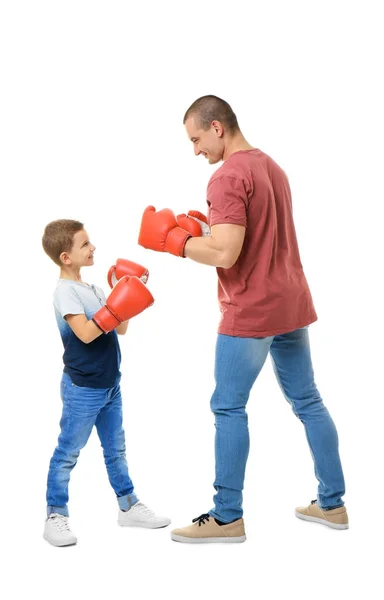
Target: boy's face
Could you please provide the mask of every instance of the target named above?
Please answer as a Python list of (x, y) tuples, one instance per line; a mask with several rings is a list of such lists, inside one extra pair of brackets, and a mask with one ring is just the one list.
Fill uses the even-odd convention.
[(63, 252), (60, 257), (64, 265), (76, 267), (90, 266), (94, 264), (94, 260), (93, 255), (96, 248), (90, 241), (87, 232), (83, 229), (74, 234), (73, 241), (73, 246), (70, 252)]

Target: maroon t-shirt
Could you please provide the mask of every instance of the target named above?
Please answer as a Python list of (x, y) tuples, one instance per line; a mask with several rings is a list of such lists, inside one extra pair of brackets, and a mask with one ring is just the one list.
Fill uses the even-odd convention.
[(218, 294), (221, 313), (219, 333), (242, 337), (264, 337), (285, 333), (308, 325), (317, 319), (310, 292), (301, 263), (293, 219), (291, 194), (288, 180), (284, 172), (269, 156), (257, 149), (234, 152), (211, 177), (207, 188), (208, 220), (210, 227), (219, 224), (237, 224), (246, 227), (243, 248), (235, 265), (229, 269), (217, 268), (219, 281)]

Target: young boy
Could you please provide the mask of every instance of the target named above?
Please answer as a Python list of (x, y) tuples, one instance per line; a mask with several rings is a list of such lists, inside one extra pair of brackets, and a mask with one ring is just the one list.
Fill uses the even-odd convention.
[(56, 317), (64, 347), (64, 370), (61, 382), (61, 393), (63, 408), (60, 424), (61, 430), (57, 446), (50, 462), (47, 487), (47, 519), (45, 523), (44, 538), (54, 546), (76, 545), (77, 539), (70, 529), (68, 521), (68, 487), (71, 471), (76, 464), (80, 451), (86, 444), (95, 424), (102, 446), (109, 480), (116, 494), (119, 506), (118, 521), (120, 525), (153, 528), (166, 527), (171, 521), (167, 518), (157, 516), (137, 499), (129, 474), (125, 453), (125, 439), (122, 424), (122, 401), (120, 389), (120, 350), (117, 334), (126, 334), (129, 319), (148, 308), (154, 301), (145, 284), (149, 274), (146, 268), (120, 258), (107, 274), (112, 291), (107, 300), (101, 288), (83, 282), (80, 271), (82, 267), (94, 265), (94, 248), (82, 223), (72, 220), (56, 220), (46, 225), (42, 241), (43, 247), (48, 256), (60, 267), (60, 275), (54, 295), (54, 305)]

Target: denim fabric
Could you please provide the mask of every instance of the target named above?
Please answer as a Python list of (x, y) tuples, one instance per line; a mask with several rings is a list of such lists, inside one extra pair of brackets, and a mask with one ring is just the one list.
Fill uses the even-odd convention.
[(108, 474), (109, 480), (116, 494), (120, 508), (126, 510), (138, 501), (134, 493), (134, 487), (129, 475), (125, 452), (125, 438), (122, 422), (122, 402), (119, 377), (114, 387), (109, 388), (91, 388), (75, 386), (68, 374), (63, 373), (61, 384), (61, 395), (63, 403), (63, 409), (60, 425), (61, 430), (58, 440), (58, 444), (51, 459), (48, 476), (47, 493), (47, 514), (54, 512), (68, 516), (68, 488), (71, 471), (75, 467), (80, 451), (86, 444), (95, 425), (103, 449), (104, 459)]
[(311, 454), (314, 462), (315, 474), (318, 481), (318, 505), (325, 510), (343, 506), (342, 496), (345, 492), (344, 478), (338, 450), (338, 435), (333, 421), (316, 387), (311, 359), (308, 329), (302, 328), (289, 333), (262, 338), (242, 338), (219, 334), (216, 347), (215, 372), (216, 387), (211, 399), (211, 408), (215, 416), (215, 447), (216, 469), (214, 507), (209, 513), (219, 520), (227, 523), (242, 517), (242, 493), (249, 448), (248, 420), (246, 406), (252, 387), (270, 352), (274, 370), (281, 389), (286, 399), (290, 404), (294, 413), (303, 423)]

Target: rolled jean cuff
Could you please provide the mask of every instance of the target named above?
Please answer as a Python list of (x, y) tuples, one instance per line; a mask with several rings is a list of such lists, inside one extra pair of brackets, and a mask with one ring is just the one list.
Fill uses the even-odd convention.
[(339, 508), (340, 508), (344, 506), (344, 503), (340, 504), (338, 504), (333, 506), (327, 507), (321, 507), (320, 505), (321, 510), (325, 512)]
[(131, 507), (139, 501), (137, 497), (134, 493), (126, 495), (117, 498), (120, 509), (124, 511), (128, 511)]
[(66, 506), (47, 506), (47, 517), (51, 516), (50, 515), (50, 514), (55, 513), (62, 515), (66, 517), (69, 517), (68, 507)]

